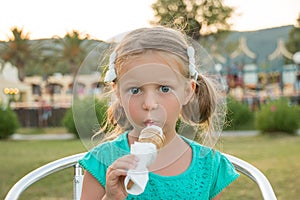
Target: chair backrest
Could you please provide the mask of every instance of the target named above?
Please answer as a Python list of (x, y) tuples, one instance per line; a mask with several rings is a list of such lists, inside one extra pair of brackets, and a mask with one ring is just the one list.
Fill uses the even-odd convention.
[[(31, 185), (41, 179), (51, 174), (69, 167), (74, 167), (74, 200), (79, 200), (81, 195), (81, 191), (83, 178), (83, 170), (78, 162), (86, 153), (80, 153), (71, 156), (65, 157), (61, 159), (51, 162), (33, 171), (26, 175), (17, 182), (10, 190), (4, 200), (14, 200), (18, 199), (23, 192)], [(263, 173), (255, 167), (247, 162), (240, 159), (231, 155), (224, 154), (233, 164), (235, 166), (236, 170), (248, 177), (252, 179), (258, 186), (264, 199), (267, 200), (275, 200), (277, 199), (270, 183)]]

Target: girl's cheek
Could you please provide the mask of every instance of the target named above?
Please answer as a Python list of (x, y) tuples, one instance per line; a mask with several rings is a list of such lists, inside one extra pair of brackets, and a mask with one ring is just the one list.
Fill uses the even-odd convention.
[(139, 112), (140, 106), (137, 104), (139, 104), (138, 101), (139, 103), (138, 99), (133, 98), (129, 98), (126, 105), (127, 107), (126, 111), (127, 109), (129, 113), (127, 114), (133, 115), (130, 117), (132, 117), (136, 116)]

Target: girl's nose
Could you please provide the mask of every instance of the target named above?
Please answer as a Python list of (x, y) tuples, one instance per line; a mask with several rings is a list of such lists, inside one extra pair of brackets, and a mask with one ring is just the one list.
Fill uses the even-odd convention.
[(145, 93), (145, 96), (143, 104), (143, 109), (151, 111), (149, 110), (153, 110), (157, 108), (158, 107), (158, 103), (155, 97), (155, 94), (151, 93), (147, 93), (146, 95)]

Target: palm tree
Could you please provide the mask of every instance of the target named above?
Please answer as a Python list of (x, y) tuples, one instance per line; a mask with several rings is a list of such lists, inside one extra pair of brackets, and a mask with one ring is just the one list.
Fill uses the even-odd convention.
[(94, 40), (89, 40), (90, 36), (86, 34), (81, 34), (79, 31), (75, 30), (71, 31), (73, 32), (69, 32), (63, 37), (65, 38), (57, 38), (56, 41), (56, 50), (58, 54), (58, 57), (68, 66), (71, 73), (73, 77), (73, 86), (75, 81), (76, 75), (79, 69), (80, 65), (89, 52), (90, 51), (97, 45), (97, 42), (92, 41)]
[(23, 82), (25, 77), (25, 71), (26, 65), (28, 65), (32, 59), (34, 59), (36, 55), (34, 55), (38, 52), (32, 43), (30, 42), (29, 37), (29, 33), (24, 33), (23, 28), (13, 27), (11, 28), (12, 36), (8, 38), (10, 40), (7, 42), (1, 42), (0, 45), (0, 57), (4, 63), (9, 62), (14, 66), (18, 68), (18, 77), (21, 82)]
[(79, 66), (86, 56), (88, 52), (88, 48), (87, 47), (89, 43), (89, 35), (79, 33), (79, 31), (73, 30), (72, 32), (68, 32), (64, 37), (65, 38), (57, 38), (56, 43), (56, 48), (58, 55), (59, 59), (67, 65), (72, 75), (74, 75), (77, 73)]

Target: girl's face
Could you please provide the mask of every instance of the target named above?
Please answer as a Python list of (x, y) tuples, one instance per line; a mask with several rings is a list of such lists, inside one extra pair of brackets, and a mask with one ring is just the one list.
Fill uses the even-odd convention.
[(169, 59), (167, 64), (164, 60), (153, 53), (147, 53), (135, 58), (124, 65), (119, 73), (117, 92), (121, 103), (128, 119), (134, 128), (134, 132), (138, 133), (145, 127), (149, 125), (156, 125), (162, 128), (165, 134), (176, 134), (175, 128), (182, 106), (188, 102), (193, 93), (194, 84), (179, 73), (180, 66), (174, 62), (173, 64)]

